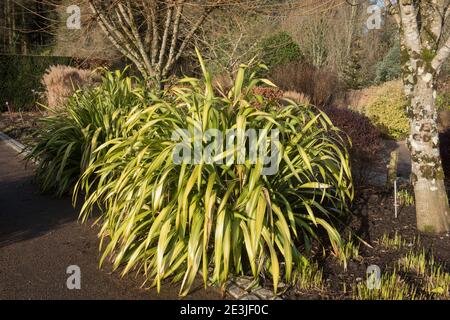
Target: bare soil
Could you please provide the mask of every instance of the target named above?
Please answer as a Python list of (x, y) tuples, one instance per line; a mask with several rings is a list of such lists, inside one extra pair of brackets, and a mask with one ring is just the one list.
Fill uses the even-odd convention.
[(0, 131), (6, 134), (12, 138), (17, 140), (25, 145), (31, 145), (34, 143), (33, 134), (35, 131), (39, 129), (39, 124), (38, 119), (44, 116), (42, 112), (36, 111), (34, 112), (6, 112), (0, 113)]
[[(360, 243), (359, 259), (349, 261), (346, 271), (334, 256), (328, 253), (325, 257), (320, 253), (315, 257), (323, 271), (325, 282), (325, 289), (304, 291), (293, 289), (288, 291), (285, 298), (290, 299), (352, 299), (351, 287), (355, 284), (365, 280), (367, 266), (376, 265), (380, 267), (382, 273), (392, 271), (395, 263), (415, 246), (417, 250), (417, 245), (412, 243), (418, 239), (428, 253), (433, 253), (437, 261), (445, 265), (445, 271), (450, 272), (450, 234), (432, 235), (421, 233), (416, 230), (415, 206), (400, 206), (397, 219), (394, 215), (394, 198), (392, 193), (380, 188), (369, 188), (360, 192), (353, 206), (353, 215), (350, 221), (350, 229), (370, 246)], [(401, 249), (386, 248), (380, 243), (380, 239), (386, 234), (392, 239), (397, 232), (409, 245)]]

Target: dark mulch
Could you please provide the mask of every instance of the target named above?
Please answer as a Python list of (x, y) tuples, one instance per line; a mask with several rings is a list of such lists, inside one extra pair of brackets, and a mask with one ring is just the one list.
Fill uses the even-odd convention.
[(0, 113), (0, 131), (6, 134), (12, 138), (17, 140), (25, 145), (32, 145), (34, 142), (33, 133), (39, 129), (38, 119), (43, 117), (43, 113), (36, 111), (34, 112), (6, 112)]
[[(428, 252), (432, 252), (438, 262), (446, 264), (446, 272), (450, 271), (450, 239), (449, 234), (434, 236), (421, 233), (416, 230), (415, 207), (413, 206), (399, 208), (398, 218), (394, 218), (394, 199), (393, 194), (380, 188), (365, 189), (358, 195), (353, 208), (354, 215), (351, 220), (350, 225), (351, 230), (369, 244), (371, 248), (361, 242), (359, 253), (361, 257), (358, 261), (350, 261), (346, 272), (334, 256), (329, 255), (325, 257), (321, 254), (315, 257), (323, 271), (326, 287), (321, 291), (302, 291), (294, 290), (288, 291), (286, 298), (291, 299), (351, 299), (352, 295), (351, 291), (352, 285), (361, 281), (365, 281), (367, 267), (371, 265), (378, 265), (382, 272), (392, 271), (394, 264), (410, 250), (412, 246), (401, 249), (389, 249), (379, 244), (379, 240), (385, 234), (393, 238), (396, 231), (408, 244), (419, 238), (421, 243)], [(414, 244), (415, 250), (419, 247)], [(344, 284), (347, 289), (344, 293)]]
[(448, 128), (448, 129), (440, 134), (440, 149), (443, 165), (445, 175), (446, 179), (446, 184), (449, 196), (450, 196), (450, 128)]

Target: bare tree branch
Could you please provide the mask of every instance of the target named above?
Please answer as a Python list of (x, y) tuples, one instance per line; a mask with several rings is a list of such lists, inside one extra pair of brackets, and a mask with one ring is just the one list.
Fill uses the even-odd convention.
[(401, 19), (399, 9), (398, 0), (395, 4), (390, 1), (392, 0), (384, 0), (384, 3), (390, 15), (392, 15), (397, 23), (398, 26), (402, 25), (401, 24)]
[(431, 63), (432, 66), (434, 70), (439, 73), (440, 70), (444, 62), (449, 58), (450, 54), (450, 35), (447, 39), (447, 40), (443, 46), (438, 50), (436, 55), (433, 59)]

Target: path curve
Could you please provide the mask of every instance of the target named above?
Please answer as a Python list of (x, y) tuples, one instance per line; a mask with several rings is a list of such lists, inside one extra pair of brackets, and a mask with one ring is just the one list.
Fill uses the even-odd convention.
[[(99, 271), (98, 264), (99, 260), (97, 230), (88, 224), (81, 225), (77, 220), (77, 211), (73, 209), (69, 198), (57, 198), (40, 194), (37, 187), (33, 183), (33, 174), (30, 168), (26, 169), (20, 157), (0, 139), (0, 299), (178, 299), (179, 286), (166, 284), (159, 295), (154, 290), (146, 291), (139, 288), (143, 279), (132, 276), (121, 278), (117, 272), (110, 274), (111, 266), (107, 265)], [(81, 290), (69, 290), (66, 285), (68, 275), (65, 270), (71, 265), (78, 265), (81, 271)], [(221, 299), (220, 293), (214, 289), (203, 290), (201, 281), (196, 281), (193, 292), (187, 299)]]

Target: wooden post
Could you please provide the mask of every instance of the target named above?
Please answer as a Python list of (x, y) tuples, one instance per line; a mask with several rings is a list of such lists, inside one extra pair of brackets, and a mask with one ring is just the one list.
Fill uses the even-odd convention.
[(387, 177), (387, 187), (391, 189), (394, 184), (394, 182), (397, 178), (397, 174), (398, 156), (398, 151), (392, 151), (390, 155), (390, 161), (388, 166)]

